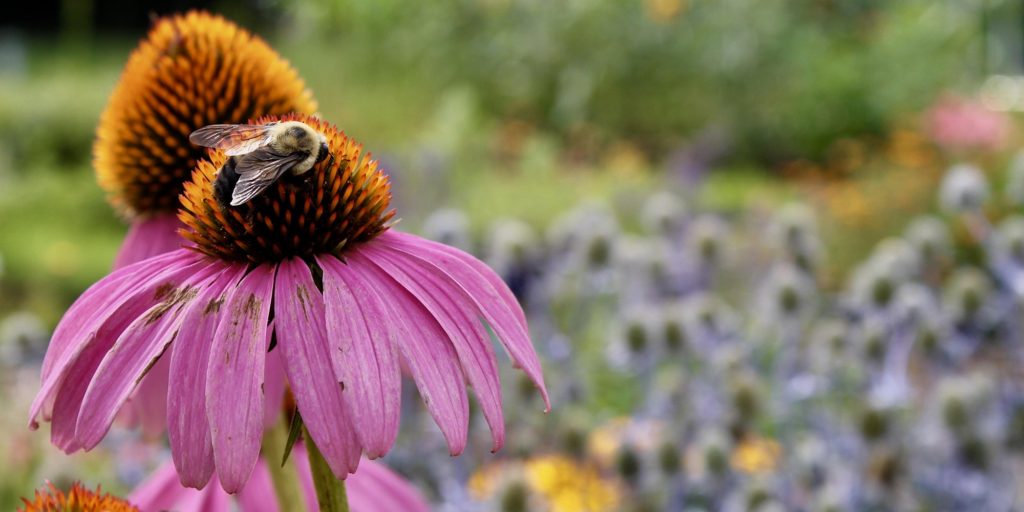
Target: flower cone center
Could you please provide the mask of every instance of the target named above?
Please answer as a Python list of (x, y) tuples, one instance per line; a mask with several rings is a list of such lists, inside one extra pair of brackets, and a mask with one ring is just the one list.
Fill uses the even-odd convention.
[[(331, 125), (311, 116), (289, 115), (279, 119), (301, 121), (326, 136), (331, 154), (305, 173), (295, 177), (288, 172), (251, 201), (236, 207), (232, 207), (222, 191), (218, 192), (216, 184), (217, 174), (229, 159), (222, 151), (211, 151), (208, 158), (200, 161), (181, 198), (182, 208), (178, 216), (187, 227), (181, 234), (195, 243), (199, 251), (223, 260), (254, 263), (275, 262), (292, 257), (306, 258), (319, 254), (341, 254), (346, 248), (369, 240), (386, 230), (394, 212), (389, 209), (391, 194), (388, 178), (362, 146)], [(255, 124), (263, 124), (279, 118), (261, 118)]]

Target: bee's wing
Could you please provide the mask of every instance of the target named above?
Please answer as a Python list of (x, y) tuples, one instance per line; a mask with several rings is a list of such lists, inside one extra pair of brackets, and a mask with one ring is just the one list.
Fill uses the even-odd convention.
[(280, 178), (281, 175), (305, 158), (305, 154), (297, 153), (282, 155), (274, 152), (269, 148), (260, 148), (240, 158), (237, 162), (235, 170), (239, 177), (232, 194), (231, 206), (239, 206), (251, 200)]
[(271, 139), (269, 128), (272, 124), (260, 125), (217, 124), (206, 126), (195, 131), (190, 135), (189, 140), (197, 145), (225, 150), (225, 154), (232, 156), (240, 155), (252, 152), (270, 143)]

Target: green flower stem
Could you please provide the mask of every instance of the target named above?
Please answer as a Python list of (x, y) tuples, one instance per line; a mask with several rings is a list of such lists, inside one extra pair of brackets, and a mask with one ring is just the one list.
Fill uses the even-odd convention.
[(263, 440), (263, 456), (268, 467), (279, 505), (279, 510), (293, 510), (304, 502), (295, 464), (292, 460), (283, 464), (282, 459), (289, 434), (287, 423), (280, 421), (271, 429), (265, 433)]
[(306, 429), (303, 427), (305, 443), (307, 448), (313, 481), (316, 489), (319, 506), (322, 512), (349, 512), (347, 496), (344, 481), (335, 477), (319, 449)]

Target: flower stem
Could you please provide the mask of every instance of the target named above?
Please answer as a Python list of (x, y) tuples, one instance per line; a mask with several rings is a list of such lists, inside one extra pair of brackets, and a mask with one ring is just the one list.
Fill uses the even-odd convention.
[(303, 427), (305, 443), (308, 451), (310, 466), (321, 512), (349, 512), (347, 496), (344, 481), (335, 477), (324, 457), (308, 432)]
[(288, 435), (288, 425), (282, 421), (278, 423), (264, 435), (263, 444), (263, 453), (278, 501), (280, 510), (290, 510), (304, 503), (294, 461), (283, 465), (281, 461), (284, 453)]

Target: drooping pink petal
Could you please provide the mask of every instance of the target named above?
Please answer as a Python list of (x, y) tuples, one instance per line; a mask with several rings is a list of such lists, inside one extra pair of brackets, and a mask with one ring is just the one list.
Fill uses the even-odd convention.
[[(264, 388), (265, 401), (264, 412), (264, 429), (271, 429), (281, 419), (285, 396), (286, 386), (286, 375), (283, 358), (279, 350), (268, 351), (266, 362)], [(275, 327), (275, 322), (271, 321), (268, 327), (267, 348), (270, 349)]]
[[(201, 490), (187, 489), (180, 484), (172, 464), (164, 464), (126, 498), (142, 511), (159, 510), (211, 512), (229, 512), (233, 510), (265, 512), (281, 511), (267, 464), (275, 463), (262, 456), (250, 479), (233, 500), (221, 488), (215, 477), (210, 485)], [(425, 512), (430, 509), (428, 503), (414, 486), (379, 461), (362, 460), (358, 472), (349, 476), (346, 486), (350, 508), (353, 512)], [(288, 470), (297, 472), (304, 502), (286, 504), (285, 511), (306, 510), (313, 512), (319, 510), (306, 450), (303, 442), (294, 446)]]
[(279, 263), (274, 301), (275, 327), (279, 348), (284, 359), (288, 379), (300, 414), (308, 430), (336, 476), (343, 478), (357, 467), (361, 450), (343, 395), (342, 385), (335, 376), (331, 363), (332, 356), (327, 339), (323, 298), (316, 286), (308, 267), (301, 259), (291, 259)]
[(323, 298), (326, 309), (327, 338), (335, 375), (344, 385), (343, 395), (349, 407), (359, 440), (370, 458), (380, 457), (390, 449), (398, 433), (401, 392), (401, 376), (396, 348), (396, 329), (387, 324), (389, 315), (384, 304), (365, 285), (356, 272), (331, 255), (316, 259), (323, 270)]
[[(261, 458), (255, 468), (250, 479), (236, 496), (240, 511), (281, 512), (281, 506), (285, 506), (285, 511), (293, 511), (299, 509), (300, 503), (289, 503), (279, 504), (278, 499), (265, 458)], [(214, 492), (221, 492), (218, 488)], [(289, 472), (292, 468), (286, 468)]]
[(382, 323), (395, 331), (391, 336), (414, 380), (428, 410), (440, 428), (448, 444), (452, 455), (461, 454), (466, 444), (469, 412), (465, 380), (455, 349), (442, 327), (416, 298), (382, 270), (365, 259), (356, 255), (348, 259), (346, 265), (352, 269), (351, 274), (360, 280), (362, 289), (361, 300), (378, 302), (384, 306)]
[(267, 327), (272, 298), (274, 278), (274, 266), (261, 265), (252, 269), (235, 288), (228, 291), (211, 347), (207, 372), (206, 409), (211, 428), (213, 450), (218, 476), (225, 491), (236, 494), (244, 485), (257, 461), (263, 432), (263, 410), (264, 400), (262, 386), (264, 381)]
[(376, 249), (369, 243), (352, 249), (350, 259), (360, 258), (379, 267), (417, 299), (431, 314), (449, 337), (461, 362), (468, 381), (475, 391), (483, 413), (492, 434), (492, 451), (497, 451), (504, 443), (504, 422), (501, 407), (501, 391), (495, 356), (490, 346), (488, 333), (481, 322), (473, 305), (448, 283), (438, 280), (428, 272), (417, 266), (404, 265), (388, 251)]
[(156, 441), (164, 433), (167, 423), (167, 395), (170, 360), (169, 354), (160, 357), (150, 370), (144, 376), (122, 409), (120, 417), (130, 415), (131, 423), (140, 427), (145, 438)]
[[(524, 318), (522, 309), (507, 287), (493, 271), (471, 256), (449, 247), (410, 235), (389, 231), (375, 239), (374, 248), (391, 250), (401, 255), (410, 264), (419, 264), (431, 272), (441, 281), (451, 280), (473, 302), (492, 328), (516, 366), (522, 368), (540, 391), (548, 411), (550, 404), (543, 378), (540, 362), (531, 342), (524, 322), (520, 323), (520, 318)], [(478, 265), (471, 264), (469, 260), (475, 261)], [(501, 284), (495, 289), (494, 282)]]
[(169, 343), (176, 337), (183, 318), (181, 311), (193, 302), (212, 274), (219, 269), (221, 263), (213, 263), (198, 270), (175, 289), (167, 292), (162, 300), (134, 320), (120, 335), (97, 369), (83, 400), (76, 429), (76, 437), (85, 449), (90, 449), (101, 441), (121, 407), (141, 379), (163, 353)]
[[(43, 361), (41, 388), (30, 411), (30, 428), (38, 428), (37, 419), (44, 405), (62, 381), (68, 368), (81, 354), (84, 349), (97, 338), (99, 329), (124, 316), (134, 317), (158, 301), (155, 291), (167, 286), (177, 286), (182, 276), (188, 275), (189, 268), (199, 264), (201, 257), (193, 251), (180, 250), (158, 256), (146, 261), (117, 270), (91, 287), (78, 298), (65, 314), (55, 330)], [(116, 338), (120, 331), (110, 333)]]
[(118, 269), (166, 252), (173, 251), (182, 247), (187, 242), (178, 233), (178, 229), (184, 226), (175, 214), (161, 214), (133, 221), (115, 259), (114, 269)]
[(167, 463), (158, 468), (155, 472), (127, 496), (128, 501), (142, 511), (186, 511), (209, 512), (229, 512), (233, 510), (230, 500), (230, 496), (222, 491), (216, 481), (209, 486), (202, 490), (190, 489), (182, 486), (178, 479), (178, 475), (173, 464)]
[(508, 309), (514, 313), (524, 330), (528, 331), (527, 319), (517, 298), (502, 278), (485, 263), (468, 253), (450, 246), (410, 234), (397, 231), (392, 229), (381, 234), (379, 240), (391, 243), (403, 243), (411, 247), (428, 246), (448, 254), (462, 261), (475, 270), (492, 286)]
[(201, 489), (209, 481), (214, 469), (213, 449), (209, 423), (206, 410), (206, 377), (213, 337), (226, 301), (227, 291), (235, 289), (246, 268), (241, 265), (234, 265), (224, 269), (186, 310), (178, 336), (171, 346), (168, 386), (164, 400), (167, 405), (166, 419), (172, 456), (183, 485)]
[[(186, 489), (189, 493), (179, 504), (177, 508), (169, 510), (214, 512), (235, 512), (231, 502), (231, 496), (226, 493), (222, 492), (219, 482), (215, 480), (211, 483), (211, 487), (216, 488), (218, 492), (202, 492), (191, 489)], [(152, 509), (140, 508), (140, 510), (159, 510), (163, 511), (165, 509)]]
[(347, 484), (347, 488), (350, 508), (354, 512), (396, 511), (400, 510), (406, 512), (428, 512), (430, 507), (419, 491), (411, 484), (385, 465), (374, 461), (367, 461), (360, 467), (360, 471), (351, 476)]
[(141, 510), (170, 510), (178, 506), (179, 501), (190, 491), (182, 487), (178, 481), (178, 476), (173, 465), (165, 464), (159, 468), (128, 495), (126, 499)]
[[(112, 347), (119, 335), (137, 316), (145, 311), (145, 303), (138, 301), (125, 306), (127, 310), (102, 327), (91, 343), (83, 350), (81, 356), (74, 359), (61, 371), (62, 381), (56, 392), (51, 420), (51, 443), (67, 453), (72, 453), (82, 448), (82, 444), (76, 436), (77, 423), (82, 402), (92, 378), (104, 357)], [(42, 398), (42, 390), (35, 400)]]
[[(71, 339), (72, 348), (65, 353), (56, 364), (53, 371), (43, 382), (30, 411), (30, 428), (37, 427), (36, 420), (42, 408), (54, 393), (51, 436), (53, 443), (68, 454), (83, 447), (76, 433), (79, 411), (88, 386), (101, 362), (121, 334), (132, 322), (160, 300), (168, 292), (205, 264), (190, 255), (180, 255), (178, 259), (165, 259), (162, 255), (151, 260), (154, 265), (161, 265), (155, 275), (143, 274), (145, 279), (128, 283), (135, 286), (121, 290), (117, 300), (91, 312), (80, 310), (75, 314), (91, 317), (79, 323), (85, 326), (79, 339)], [(65, 325), (63, 319), (57, 331)]]

